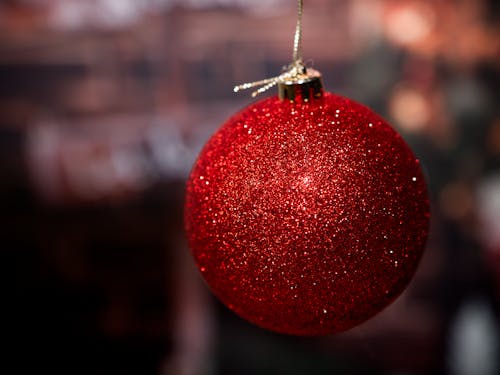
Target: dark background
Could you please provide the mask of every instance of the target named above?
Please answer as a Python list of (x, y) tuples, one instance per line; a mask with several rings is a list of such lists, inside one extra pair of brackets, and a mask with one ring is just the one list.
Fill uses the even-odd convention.
[(494, 375), (500, 372), (499, 302), (500, 298), (500, 45), (497, 1), (480, 0), (305, 0), (304, 55), (307, 64), (322, 71), (326, 89), (367, 104), (391, 121), (416, 151), (427, 173), (433, 208), (432, 228), (426, 253), (411, 287), (390, 307), (368, 322), (346, 333), (326, 338), (297, 338), (270, 333), (242, 321), (214, 299), (200, 279), (187, 250), (182, 227), (183, 192), (185, 179), (200, 147), (226, 118), (252, 101), (247, 93), (234, 95), (232, 85), (277, 75), (290, 60), (296, 8), (294, 0), (91, 0), (6, 0), (0, 2), (0, 167), (1, 251), (6, 278), (4, 340), (8, 349), (1, 373), (214, 375), (219, 374), (419, 374)]

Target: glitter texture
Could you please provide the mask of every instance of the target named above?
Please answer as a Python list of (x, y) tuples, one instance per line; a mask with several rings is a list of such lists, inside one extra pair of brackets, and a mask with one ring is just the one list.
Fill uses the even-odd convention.
[(425, 181), (418, 161), (399, 134), (379, 116), (367, 108), (351, 100), (326, 92), (323, 97), (308, 103), (280, 101), (277, 97), (262, 100), (248, 107), (228, 120), (208, 141), (195, 164), (188, 181), (185, 208), (185, 223), (189, 245), (202, 275), (216, 296), (237, 314), (259, 326), (281, 333), (300, 335), (325, 335), (349, 329), (370, 318), (392, 302), (406, 287), (414, 273), (425, 246), (429, 223), (429, 204)]

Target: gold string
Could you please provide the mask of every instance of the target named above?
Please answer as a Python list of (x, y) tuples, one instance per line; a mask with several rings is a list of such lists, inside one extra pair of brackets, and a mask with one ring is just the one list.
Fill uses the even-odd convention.
[(296, 64), (302, 61), (302, 24), (303, 4), (303, 0), (298, 0), (297, 5), (297, 21), (294, 39), (293, 56), (293, 63)]
[(302, 24), (303, 4), (303, 0), (297, 0), (297, 21), (294, 38), (293, 51), (293, 61), (282, 74), (274, 77), (258, 81), (241, 84), (234, 87), (233, 91), (236, 92), (247, 89), (262, 86), (251, 94), (252, 98), (266, 91), (278, 83), (299, 77), (305, 75), (306, 70), (302, 60)]

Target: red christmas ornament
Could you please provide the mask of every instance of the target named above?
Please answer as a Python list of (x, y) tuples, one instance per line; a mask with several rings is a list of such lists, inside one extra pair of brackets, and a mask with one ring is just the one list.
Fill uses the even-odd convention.
[(322, 335), (346, 330), (370, 318), (389, 304), (403, 291), (414, 273), (425, 246), (429, 221), (429, 205), (424, 178), (418, 161), (401, 137), (387, 122), (367, 108), (351, 100), (326, 92), (322, 97), (306, 103), (301, 100), (290, 102), (273, 97), (259, 101), (229, 119), (208, 142), (200, 154), (188, 180), (185, 210), (185, 222), (190, 247), (205, 280), (219, 299), (240, 316), (264, 328), (283, 333), (301, 335)]
[(418, 161), (402, 138), (388, 123), (369, 109), (349, 99), (322, 91), (319, 72), (305, 69), (300, 58), (302, 0), (298, 0), (299, 12), (294, 47), (294, 63), (279, 77), (241, 86), (236, 89), (265, 85), (258, 93), (277, 83), (281, 95), (259, 101), (230, 118), (211, 138), (201, 152), (188, 179), (185, 207), (185, 224), (189, 245), (202, 275), (216, 296), (237, 314), (261, 327), (282, 333), (300, 335), (325, 335), (349, 329), (372, 317), (393, 301), (405, 288), (415, 271), (425, 246), (429, 223), (429, 203), (424, 178)]

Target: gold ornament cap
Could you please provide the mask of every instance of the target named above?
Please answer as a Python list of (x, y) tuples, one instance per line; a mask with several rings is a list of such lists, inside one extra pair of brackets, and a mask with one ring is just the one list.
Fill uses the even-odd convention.
[(287, 74), (282, 75), (278, 81), (278, 95), (281, 100), (285, 100), (294, 101), (299, 98), (305, 102), (319, 98), (323, 95), (323, 88), (321, 76), (321, 73), (316, 70), (310, 68), (308, 69), (302, 66), (300, 71), (296, 72), (293, 75)]
[(307, 102), (313, 99), (320, 98), (323, 94), (322, 76), (321, 73), (311, 68), (307, 69), (300, 60), (288, 66), (284, 73), (275, 77), (254, 82), (242, 84), (233, 88), (235, 92), (245, 89), (262, 86), (252, 93), (252, 98), (264, 92), (270, 88), (277, 85), (279, 98), (283, 100), (295, 101), (297, 99)]

